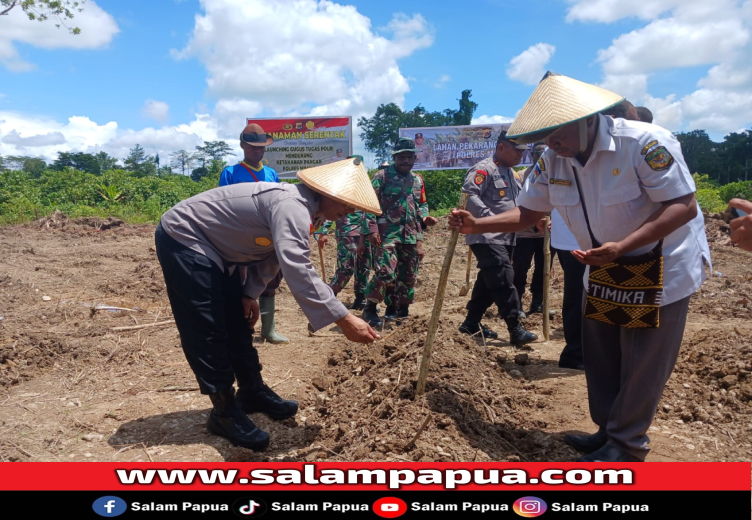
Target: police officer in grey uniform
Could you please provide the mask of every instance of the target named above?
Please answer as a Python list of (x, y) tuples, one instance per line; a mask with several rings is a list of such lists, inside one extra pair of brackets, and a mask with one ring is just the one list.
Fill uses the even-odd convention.
[[(498, 338), (497, 333), (481, 325), (481, 319), (488, 308), (495, 303), (501, 316), (507, 324), (512, 345), (519, 346), (535, 341), (538, 337), (524, 328), (519, 319), (520, 303), (514, 284), (514, 271), (511, 260), (515, 241), (515, 233), (485, 233), (466, 235), (466, 241), (478, 261), (479, 273), (467, 306), (468, 313), (459, 331), (473, 336), (480, 332), (487, 338)], [(469, 195), (467, 210), (475, 217), (491, 216), (509, 211), (517, 206), (516, 200), (519, 192), (512, 167), (519, 163), (523, 152), (527, 147), (507, 138), (503, 130), (498, 139), (494, 155), (479, 162), (468, 170), (462, 190)]]
[[(310, 260), (310, 228), (326, 219), (335, 220), (358, 209), (380, 214), (378, 202), (361, 159), (353, 158), (347, 170), (326, 165), (297, 172), (302, 184), (295, 185), (263, 182), (234, 184), (209, 190), (179, 203), (164, 214), (155, 234), (157, 256), (162, 267), (169, 299), (186, 358), (197, 379), (201, 393), (208, 394), (213, 405), (207, 424), (210, 432), (225, 437), (234, 444), (257, 451), (266, 450), (270, 436), (256, 427), (246, 414), (261, 411), (275, 420), (295, 416), (299, 403), (281, 398), (263, 382), (258, 352), (253, 346), (253, 328), (260, 315), (258, 298), (281, 269), (292, 294), (316, 331), (335, 322), (350, 341), (370, 343), (379, 336), (365, 322), (351, 314), (316, 273)], [(232, 384), (238, 383), (237, 396)]]

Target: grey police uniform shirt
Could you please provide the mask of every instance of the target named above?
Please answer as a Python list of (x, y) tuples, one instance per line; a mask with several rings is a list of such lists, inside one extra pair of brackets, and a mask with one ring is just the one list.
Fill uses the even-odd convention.
[(247, 267), (247, 276), (243, 289), (244, 295), (257, 299), (281, 268), (290, 291), (314, 328), (318, 330), (346, 316), (350, 312), (334, 295), (330, 287), (318, 276), (310, 260), (310, 229), (312, 216), (319, 210), (318, 194), (301, 184), (297, 185), (259, 182), (237, 184), (212, 189), (180, 202), (164, 214), (161, 220), (162, 227), (171, 237), (183, 245), (206, 256), (222, 270), (230, 270), (237, 266)]
[[(469, 169), (461, 192), (469, 194), (466, 209), (476, 218), (491, 216), (511, 210), (517, 206), (516, 200), (519, 193), (519, 189), (514, 178), (514, 173), (511, 168), (499, 167), (494, 163), (493, 156), (482, 160)], [(465, 240), (467, 245), (482, 244), (515, 245), (515, 233), (483, 233), (485, 234), (467, 234)]]

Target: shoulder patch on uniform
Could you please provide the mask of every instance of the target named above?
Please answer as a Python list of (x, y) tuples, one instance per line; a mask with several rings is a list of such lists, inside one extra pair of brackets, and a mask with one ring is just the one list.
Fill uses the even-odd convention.
[(540, 172), (544, 172), (546, 171), (545, 162), (543, 158), (541, 156), (538, 160), (537, 165), (540, 169)]
[(487, 176), (487, 172), (483, 170), (477, 170), (476, 173), (475, 179), (474, 181), (476, 185), (478, 185), (482, 184), (485, 180)]
[(654, 140), (645, 145), (641, 152), (641, 155), (646, 155), (650, 150), (652, 148), (657, 145), (658, 145), (658, 140)]
[(534, 184), (539, 176), (541, 175), (541, 172), (540, 161), (535, 167), (532, 173), (528, 178), (529, 180), (527, 181), (531, 184)]
[(672, 165), (674, 161), (673, 157), (667, 149), (663, 146), (659, 146), (649, 153), (645, 158), (645, 160), (652, 170), (661, 171), (669, 169)]

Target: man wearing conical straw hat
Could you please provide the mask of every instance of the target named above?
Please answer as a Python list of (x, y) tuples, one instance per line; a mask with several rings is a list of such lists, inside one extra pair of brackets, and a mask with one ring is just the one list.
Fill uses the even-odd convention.
[(670, 132), (658, 126), (597, 114), (623, 100), (618, 94), (561, 75), (549, 73), (541, 81), (507, 133), (523, 143), (544, 141), (549, 148), (541, 157), (532, 175), (526, 180), (515, 210), (477, 220), (465, 211), (452, 211), (450, 226), (464, 233), (513, 232), (538, 222), (543, 215), (557, 209), (581, 246), (571, 254), (588, 267), (586, 303), (582, 329), (583, 350), (591, 418), (600, 429), (593, 435), (567, 435), (564, 441), (585, 454), (577, 461), (630, 462), (643, 461), (649, 451), (647, 434), (664, 388), (677, 359), (691, 297), (705, 279), (705, 265), (711, 263), (702, 217), (694, 197), (695, 185), (682, 157), (680, 145)]
[[(283, 400), (263, 382), (258, 352), (253, 346), (253, 328), (259, 317), (258, 297), (281, 269), (292, 294), (316, 330), (335, 322), (350, 341), (369, 343), (380, 337), (367, 323), (351, 314), (319, 277), (310, 260), (310, 229), (326, 219), (335, 220), (357, 209), (380, 214), (379, 204), (361, 159), (356, 157), (298, 172), (299, 185), (262, 182), (242, 183), (212, 189), (180, 202), (164, 214), (155, 234), (157, 255), (162, 267), (168, 294), (184, 352), (203, 394), (208, 394), (213, 405), (207, 424), (209, 430), (237, 445), (257, 451), (266, 450), (270, 436), (256, 427), (246, 414), (262, 412), (274, 419), (283, 419), (297, 414), (298, 402)], [(233, 385), (238, 380), (237, 396)]]

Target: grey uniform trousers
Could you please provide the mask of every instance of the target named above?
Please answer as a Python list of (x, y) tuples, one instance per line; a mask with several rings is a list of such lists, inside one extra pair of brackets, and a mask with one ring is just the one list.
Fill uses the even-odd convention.
[(600, 428), (606, 430), (609, 443), (643, 460), (649, 452), (647, 432), (653, 420), (665, 386), (675, 366), (682, 340), (687, 316), (690, 297), (688, 297), (660, 308), (660, 327), (652, 329), (631, 329), (583, 318), (582, 335), (584, 361), (591, 418)]

